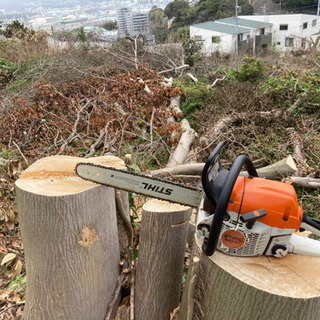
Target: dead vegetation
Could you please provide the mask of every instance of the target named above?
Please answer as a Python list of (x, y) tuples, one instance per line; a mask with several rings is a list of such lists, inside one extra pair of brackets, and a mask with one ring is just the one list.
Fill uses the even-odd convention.
[[(204, 162), (218, 141), (227, 141), (224, 157), (225, 164), (231, 163), (237, 155), (247, 153), (257, 167), (263, 167), (292, 154), (297, 162), (300, 176), (319, 178), (320, 138), (320, 121), (318, 93), (312, 90), (320, 81), (319, 59), (314, 52), (305, 56), (283, 57), (271, 54), (261, 58), (264, 68), (258, 69), (256, 81), (239, 81), (229, 76), (232, 70), (243, 71), (243, 57), (214, 57), (197, 60), (192, 68), (186, 68), (182, 46), (167, 46), (150, 50), (138, 45), (139, 67), (137, 71), (131, 43), (117, 43), (112, 47), (97, 47), (89, 49), (70, 43), (63, 48), (48, 47), (41, 37), (23, 43), (23, 49), (19, 49), (22, 43), (17, 40), (1, 42), (5, 59), (13, 63), (10, 76), (4, 82), (1, 89), (0, 152), (1, 191), (0, 206), (0, 259), (12, 253), (2, 266), (0, 305), (0, 319), (20, 319), (24, 295), (23, 279), (15, 280), (17, 275), (25, 275), (23, 255), (15, 200), (14, 183), (23, 169), (39, 158), (55, 154), (65, 154), (85, 157), (110, 153), (123, 157), (128, 153), (132, 154), (132, 161), (143, 171), (165, 166), (182, 133), (181, 125), (173, 109), (169, 108), (171, 98), (181, 94), (181, 105), (186, 117), (190, 115), (193, 128), (198, 134), (186, 161), (190, 163)], [(298, 186), (297, 191), (300, 203), (317, 218), (320, 214), (320, 198), (319, 189), (313, 190)], [(199, 79), (196, 85), (187, 75), (187, 71)], [(165, 77), (171, 77), (177, 82), (173, 87)], [(16, 290), (7, 287), (12, 281), (16, 281)], [(252, 61), (247, 64), (249, 68), (256, 65)], [(250, 80), (255, 73), (249, 73)]]

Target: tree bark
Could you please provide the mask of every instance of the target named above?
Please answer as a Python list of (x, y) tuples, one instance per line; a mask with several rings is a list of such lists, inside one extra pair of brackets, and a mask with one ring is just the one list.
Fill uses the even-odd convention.
[[(263, 256), (249, 258), (229, 256), (218, 251), (208, 258), (200, 250), (201, 244), (198, 239), (195, 250), (195, 257), (199, 258), (198, 265), (189, 269), (186, 287), (184, 291), (178, 319), (211, 320), (230, 319), (245, 320), (249, 319), (256, 320), (298, 320), (302, 319), (315, 320), (320, 319), (320, 299), (319, 295), (320, 285), (319, 273), (320, 269), (320, 257), (303, 256), (295, 254), (289, 254), (281, 259)], [(190, 315), (190, 309), (192, 313), (192, 319)]]
[[(297, 169), (291, 155), (289, 155), (284, 159), (280, 161), (265, 167), (257, 169), (258, 175), (265, 178), (270, 179), (281, 179), (290, 175), (296, 171)], [(168, 167), (156, 170), (150, 172), (152, 176), (156, 176), (177, 175), (197, 175), (201, 176), (202, 171), (205, 163), (197, 163), (195, 164), (191, 164), (177, 165), (173, 167)], [(242, 175), (247, 174), (244, 172), (239, 173)]]
[(320, 179), (313, 178), (309, 177), (288, 177), (285, 181), (285, 182), (298, 186), (314, 189), (320, 188)]
[(182, 119), (183, 115), (183, 113), (181, 109), (180, 108), (180, 96), (176, 96), (178, 97), (172, 97), (170, 100), (169, 110), (172, 111), (176, 118), (181, 119)]
[[(257, 169), (257, 174), (258, 172), (259, 177), (263, 177), (267, 179), (274, 180), (281, 179), (290, 175), (297, 171), (297, 168), (291, 154), (284, 159), (272, 164), (262, 168)], [(241, 171), (240, 175), (244, 174)]]
[(183, 130), (180, 140), (176, 148), (170, 158), (168, 162), (166, 167), (173, 167), (177, 165), (181, 165), (184, 162), (188, 155), (190, 150), (190, 147), (194, 140), (196, 136), (196, 132), (190, 127), (188, 120), (184, 119), (181, 122), (181, 123)]
[(77, 177), (74, 171), (75, 164), (80, 161), (94, 162), (124, 168), (123, 162), (115, 157), (100, 157), (85, 160), (78, 158), (62, 156), (55, 156), (39, 160), (22, 173), (20, 179), (16, 181), (17, 203), (22, 237), (25, 253), (27, 277), (26, 302), (24, 313), (24, 319), (28, 320), (43, 319), (84, 319), (104, 319), (110, 301), (119, 275), (119, 251), (114, 190), (108, 187), (98, 185)]
[(155, 319), (160, 320), (164, 319), (169, 320), (171, 312), (178, 306), (180, 297), (182, 281), (186, 241), (191, 208), (154, 199), (145, 203), (143, 207), (140, 236), (139, 253), (136, 272), (135, 301), (135, 320)]

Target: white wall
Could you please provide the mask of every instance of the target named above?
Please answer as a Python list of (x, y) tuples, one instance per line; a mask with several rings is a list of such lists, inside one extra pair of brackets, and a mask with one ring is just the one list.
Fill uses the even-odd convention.
[[(273, 37), (273, 41), (275, 44), (277, 49), (283, 51), (301, 48), (302, 40), (304, 37), (306, 40), (306, 48), (308, 47), (308, 43), (312, 34), (319, 32), (320, 25), (320, 21), (319, 17), (315, 15), (295, 14), (290, 14), (286, 15), (263, 15), (241, 16), (240, 18), (273, 23), (273, 29), (272, 27)], [(293, 47), (287, 47), (285, 43), (286, 38), (293, 38)], [(280, 25), (285, 25), (288, 24), (288, 30), (280, 30)], [(307, 22), (307, 28), (303, 29), (303, 24)], [(316, 24), (313, 27), (313, 22)]]
[[(207, 54), (217, 51), (221, 52), (230, 53), (235, 52), (236, 39), (236, 35), (213, 31), (194, 27), (195, 26), (190, 26), (190, 38), (193, 39), (197, 36), (201, 36), (202, 40), (202, 51)], [(221, 37), (221, 43), (212, 43), (212, 37)], [(249, 29), (247, 33), (243, 33), (243, 40), (247, 39), (247, 35), (251, 35)]]

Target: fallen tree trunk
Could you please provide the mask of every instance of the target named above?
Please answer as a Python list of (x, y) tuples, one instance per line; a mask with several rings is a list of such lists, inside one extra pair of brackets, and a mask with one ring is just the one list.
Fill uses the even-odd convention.
[[(257, 169), (258, 175), (265, 178), (270, 179), (281, 179), (290, 175), (294, 173), (297, 169), (294, 162), (293, 158), (289, 155), (284, 159), (280, 161), (265, 167)], [(151, 175), (160, 177), (176, 175), (201, 175), (205, 163), (200, 163), (198, 164), (193, 164), (177, 165), (173, 167), (168, 167), (157, 170), (151, 171)], [(240, 175), (245, 175), (245, 172), (241, 172)]]
[(82, 161), (92, 162), (109, 165), (124, 169), (124, 163), (118, 158), (110, 156), (93, 158), (86, 160), (73, 157), (55, 156), (42, 159), (36, 162), (27, 169), (16, 182), (17, 202), (22, 238), (25, 254), (28, 283), (26, 291), (26, 303), (24, 311), (24, 319), (28, 320), (41, 319), (75, 319), (79, 320), (96, 319), (104, 319), (110, 301), (114, 291), (119, 273), (119, 247), (117, 229), (116, 210), (114, 190), (108, 187), (98, 185), (80, 178), (75, 175), (74, 169), (77, 162)]
[(194, 252), (193, 266), (189, 270), (179, 314), (179, 320), (214, 320), (218, 319), (257, 320), (268, 320), (272, 319), (297, 320), (303, 319), (316, 320), (320, 318), (320, 280), (318, 276), (320, 269), (320, 258), (295, 254), (289, 254), (282, 259), (264, 256), (256, 257), (238, 257), (227, 255), (218, 251), (209, 257), (204, 255), (201, 250), (201, 242), (197, 240)]
[(167, 164), (167, 167), (171, 167), (179, 165), (181, 165), (187, 157), (190, 150), (191, 145), (193, 142), (196, 136), (196, 132), (190, 127), (188, 120), (184, 119), (181, 121), (182, 129), (183, 127), (183, 132), (177, 147), (176, 148), (170, 158)]
[(135, 300), (135, 320), (155, 319), (160, 320), (168, 320), (172, 311), (178, 306), (180, 298), (185, 251), (189, 221), (191, 213), (191, 208), (154, 199), (145, 203), (143, 207), (140, 236), (139, 253), (136, 271)]
[(315, 189), (320, 188), (320, 179), (313, 178), (307, 177), (297, 177), (293, 176), (295, 177), (289, 177), (284, 181), (286, 182), (297, 186), (304, 187), (312, 189)]
[(181, 119), (182, 119), (183, 115), (183, 113), (181, 109), (180, 108), (180, 96), (176, 96), (178, 97), (172, 97), (170, 100), (169, 110), (171, 110), (173, 114), (174, 114), (176, 118)]
[[(288, 155), (286, 158), (275, 163), (262, 168), (257, 169), (257, 172), (260, 177), (266, 178), (272, 180), (283, 179), (281, 178), (286, 177), (292, 174), (297, 171), (297, 168), (293, 159), (291, 155)], [(239, 175), (243, 175), (242, 171)]]

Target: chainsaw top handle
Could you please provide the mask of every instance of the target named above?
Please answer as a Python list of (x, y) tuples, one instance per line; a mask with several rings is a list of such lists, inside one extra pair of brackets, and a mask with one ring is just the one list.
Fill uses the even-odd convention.
[[(210, 230), (209, 236), (204, 238), (204, 241), (202, 247), (203, 253), (210, 257), (214, 252), (217, 246), (223, 222), (225, 212), (226, 212), (230, 197), (236, 181), (240, 172), (244, 165), (250, 177), (258, 177), (257, 172), (252, 162), (248, 157), (244, 155), (239, 155), (236, 159), (232, 165), (229, 172), (226, 169), (222, 168), (219, 161), (219, 173), (222, 169), (225, 175), (227, 171), (226, 179), (224, 180), (222, 189), (220, 193), (217, 201), (215, 206), (214, 214)], [(214, 198), (214, 191), (212, 187), (214, 187), (213, 182), (209, 183), (210, 178), (208, 174), (208, 168), (212, 167), (212, 162), (217, 161), (216, 158), (222, 150), (223, 142), (221, 146), (220, 143), (215, 149), (212, 154), (216, 154), (216, 157), (209, 157), (203, 172), (202, 179), (204, 190), (209, 200), (212, 201)], [(205, 178), (203, 175), (207, 175)], [(219, 176), (218, 174), (217, 178), (218, 180)]]

